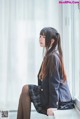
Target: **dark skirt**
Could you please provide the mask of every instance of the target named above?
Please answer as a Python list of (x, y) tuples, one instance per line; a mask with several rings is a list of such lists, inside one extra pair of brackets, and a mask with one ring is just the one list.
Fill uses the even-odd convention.
[(33, 104), (37, 112), (47, 115), (47, 109), (45, 108), (43, 108), (41, 101), (40, 93), (41, 87), (36, 85), (29, 85), (29, 92), (31, 100), (32, 103), (33, 101)]
[[(39, 86), (33, 85), (29, 85), (29, 90), (31, 101), (31, 103), (32, 101), (37, 112), (47, 115), (47, 109), (43, 107), (42, 103), (41, 102), (41, 98), (40, 93), (41, 87)], [(74, 107), (74, 101), (72, 100), (68, 102), (60, 102), (59, 100), (58, 108), (56, 109), (61, 110), (73, 109)], [(46, 107), (46, 106), (45, 105), (45, 107)]]

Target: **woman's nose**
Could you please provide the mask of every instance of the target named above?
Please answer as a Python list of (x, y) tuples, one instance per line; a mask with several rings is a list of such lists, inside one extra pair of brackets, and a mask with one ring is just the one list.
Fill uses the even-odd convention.
[(39, 41), (41, 41), (41, 38), (39, 38)]

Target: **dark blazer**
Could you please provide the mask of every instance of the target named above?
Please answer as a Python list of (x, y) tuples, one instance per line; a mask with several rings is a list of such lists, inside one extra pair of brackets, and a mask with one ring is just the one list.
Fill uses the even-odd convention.
[(45, 109), (45, 107), (48, 108), (58, 108), (59, 104), (59, 102), (67, 102), (71, 101), (71, 95), (68, 87), (67, 80), (64, 84), (63, 82), (63, 78), (60, 72), (61, 64), (60, 66), (60, 61), (59, 57), (56, 52), (52, 53), (50, 56), (51, 58), (51, 55), (53, 59), (54, 57), (54, 62), (56, 69), (56, 71), (51, 76), (47, 75), (45, 79), (42, 81), (39, 79), (39, 75), (38, 78), (38, 85), (41, 86), (40, 94), (41, 98), (42, 105)]

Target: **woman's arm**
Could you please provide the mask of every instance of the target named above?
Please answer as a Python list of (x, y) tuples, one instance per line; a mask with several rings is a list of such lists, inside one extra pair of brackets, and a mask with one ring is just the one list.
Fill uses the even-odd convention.
[[(60, 71), (59, 73), (60, 62), (59, 58), (56, 54), (54, 55), (50, 55), (49, 59), (51, 63), (50, 62), (49, 69), (49, 102), (47, 111), (47, 115), (50, 115), (48, 116), (52, 115), (51, 116), (54, 115), (54, 111), (57, 110), (58, 106), (59, 96), (59, 92), (58, 92), (60, 81)], [(53, 66), (53, 70), (52, 74), (50, 73), (51, 71), (50, 72), (51, 68), (50, 70), (51, 66)]]
[(51, 65), (50, 64), (49, 69), (50, 71), (51, 69), (50, 70), (51, 66), (52, 66), (53, 66), (53, 70), (52, 75), (49, 70), (49, 74), (49, 101), (48, 108), (58, 108), (59, 95), (58, 88), (59, 90), (60, 78), (60, 71), (59, 73), (60, 62), (59, 58), (55, 53), (53, 56), (52, 54), (49, 58), (51, 62)]

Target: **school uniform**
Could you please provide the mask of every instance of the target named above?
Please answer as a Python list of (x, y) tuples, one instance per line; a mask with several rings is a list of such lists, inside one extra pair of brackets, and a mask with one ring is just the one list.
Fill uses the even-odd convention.
[[(48, 74), (42, 82), (39, 78), (39, 75), (38, 78), (38, 86), (34, 85), (29, 85), (30, 94), (31, 100), (33, 103), (36, 109), (39, 113), (47, 114), (47, 109), (50, 108), (65, 109), (70, 109), (74, 108), (74, 102), (72, 100), (71, 96), (67, 82), (66, 80), (64, 84), (63, 79), (63, 77), (60, 72), (61, 64), (60, 66), (60, 61), (59, 57), (56, 52), (55, 52), (50, 55), (53, 55), (54, 61), (54, 62), (56, 69), (51, 76), (49, 75)], [(40, 69), (41, 71), (41, 68)]]

